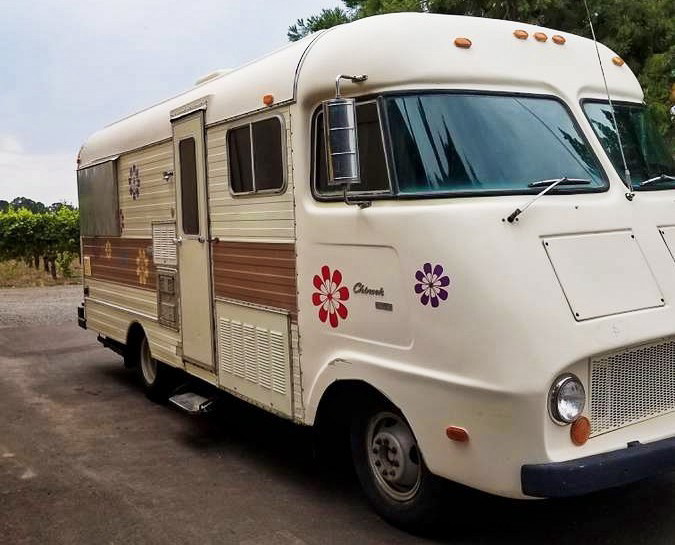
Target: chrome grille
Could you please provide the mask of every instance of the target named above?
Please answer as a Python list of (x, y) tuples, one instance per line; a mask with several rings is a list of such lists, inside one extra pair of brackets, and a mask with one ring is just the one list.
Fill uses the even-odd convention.
[(591, 359), (590, 378), (590, 416), (592, 429), (591, 436), (595, 436), (661, 415), (675, 411), (675, 339), (664, 339), (659, 341), (596, 357)]

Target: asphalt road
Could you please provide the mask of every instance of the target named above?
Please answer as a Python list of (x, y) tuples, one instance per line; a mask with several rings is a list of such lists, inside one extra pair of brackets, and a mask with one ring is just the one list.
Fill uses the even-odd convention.
[(0, 543), (5, 544), (274, 544), (286, 545), (455, 543), (610, 544), (675, 544), (675, 474), (575, 500), (518, 502), (458, 490), (447, 508), (447, 521), (430, 540), (411, 536), (384, 523), (369, 509), (350, 470), (326, 465), (314, 455), (311, 433), (234, 400), (224, 402), (217, 414), (193, 418), (169, 407), (153, 404), (142, 393), (133, 372), (123, 368), (120, 357), (97, 345), (94, 333), (82, 331), (70, 322), (55, 325), (0, 329)]

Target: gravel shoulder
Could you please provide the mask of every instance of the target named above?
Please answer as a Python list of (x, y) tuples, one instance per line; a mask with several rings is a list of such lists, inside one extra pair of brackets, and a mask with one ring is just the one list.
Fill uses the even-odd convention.
[(70, 286), (61, 286), (34, 288), (22, 288), (0, 289), (0, 328), (63, 324), (68, 323), (76, 323), (77, 307), (82, 298), (82, 288), (79, 284)]

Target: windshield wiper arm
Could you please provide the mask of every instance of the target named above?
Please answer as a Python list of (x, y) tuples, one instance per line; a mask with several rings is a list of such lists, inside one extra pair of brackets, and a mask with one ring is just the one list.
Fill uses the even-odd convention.
[(565, 177), (561, 178), (551, 179), (545, 180), (541, 180), (529, 183), (528, 187), (532, 188), (541, 187), (545, 187), (557, 185), (587, 185), (591, 183), (591, 180), (587, 179), (577, 178), (570, 178)]
[(675, 176), (668, 175), (664, 174), (660, 174), (660, 175), (643, 181), (638, 185), (641, 187), (658, 183), (671, 181), (675, 181)]
[(541, 187), (545, 188), (521, 208), (523, 209), (517, 208), (506, 218), (509, 223), (513, 223), (519, 215), (523, 213), (528, 208), (541, 197), (559, 185), (586, 185), (591, 184), (591, 180), (587, 179), (562, 177), (555, 179), (549, 179), (532, 182), (527, 186), (532, 188)]

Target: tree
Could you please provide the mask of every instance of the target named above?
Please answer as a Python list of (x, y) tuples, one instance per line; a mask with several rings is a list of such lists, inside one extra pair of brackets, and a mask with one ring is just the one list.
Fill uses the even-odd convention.
[[(672, 122), (669, 115), (671, 87), (675, 74), (675, 4), (672, 0), (588, 0), (598, 40), (614, 50), (625, 60), (637, 76), (645, 92), (645, 100), (663, 134), (671, 137), (671, 145), (675, 145)], [(515, 0), (344, 0), (346, 9), (324, 10), (318, 15), (300, 21), (289, 29), (289, 40), (298, 39), (312, 32), (361, 18), (378, 14), (407, 11), (440, 13), (506, 19), (535, 24), (587, 37), (591, 36), (584, 4), (576, 0), (535, 0), (531, 1)], [(330, 13), (334, 11), (341, 12), (338, 19)]]

